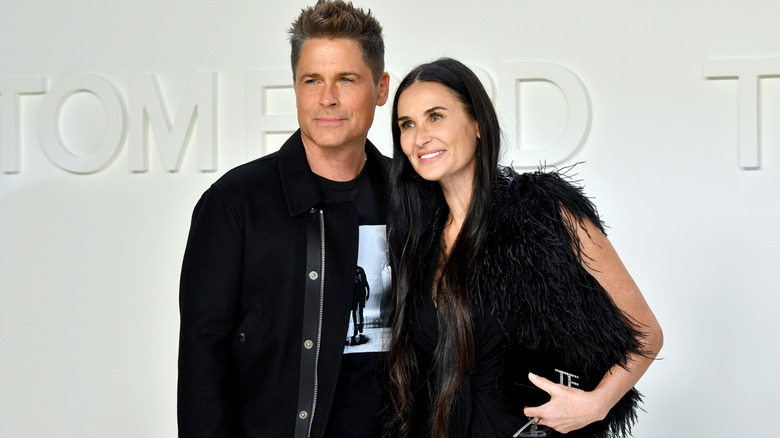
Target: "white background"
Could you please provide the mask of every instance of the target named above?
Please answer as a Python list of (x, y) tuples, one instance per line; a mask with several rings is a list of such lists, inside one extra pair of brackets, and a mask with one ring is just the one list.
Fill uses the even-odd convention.
[[(646, 400), (635, 437), (687, 437), (774, 436), (779, 396), (777, 337), (779, 261), (780, 78), (761, 79), (761, 168), (747, 171), (738, 166), (737, 80), (707, 80), (702, 73), (702, 63), (712, 59), (780, 57), (780, 4), (766, 1), (666, 0), (643, 2), (612, 0), (570, 1), (496, 1), (358, 0), (357, 4), (371, 8), (385, 28), (388, 69), (397, 79), (413, 65), (447, 55), (481, 68), (496, 79), (500, 63), (522, 61), (554, 62), (573, 71), (588, 88), (593, 120), (584, 145), (566, 164), (585, 160), (576, 170), (610, 228), (610, 237), (661, 322), (667, 340), (661, 356), (638, 385)], [(288, 68), (287, 26), (308, 1), (210, 1), (138, 0), (123, 3), (92, 0), (0, 0), (0, 78), (43, 75), (50, 84), (75, 73), (92, 73), (109, 80), (126, 99), (130, 74), (156, 73), (169, 108), (175, 107), (191, 72), (218, 72), (218, 171), (198, 172), (193, 148), (189, 149), (179, 172), (166, 172), (153, 146), (148, 173), (130, 173), (126, 146), (109, 166), (97, 173), (79, 176), (59, 168), (43, 154), (34, 129), (41, 95), (20, 98), (22, 172), (0, 175), (0, 437), (174, 437), (178, 325), (178, 277), (191, 211), (200, 194), (222, 173), (247, 160), (245, 78), (250, 69)], [(523, 142), (543, 145), (552, 141), (566, 121), (566, 104), (554, 87), (530, 83), (522, 100)], [(97, 101), (80, 92), (62, 110), (63, 141), (86, 152), (101, 138), (105, 117)], [(378, 114), (374, 141), (389, 153), (387, 111)]]

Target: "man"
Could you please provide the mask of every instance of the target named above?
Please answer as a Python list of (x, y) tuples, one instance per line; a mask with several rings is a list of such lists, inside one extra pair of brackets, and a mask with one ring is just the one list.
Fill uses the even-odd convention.
[(360, 259), (365, 241), (384, 233), (386, 180), (389, 163), (366, 138), (377, 106), (387, 101), (389, 77), (384, 71), (384, 48), (380, 24), (369, 14), (342, 1), (322, 1), (304, 10), (290, 28), (291, 56), (299, 128), (277, 152), (231, 170), (205, 192), (195, 208), (181, 275), (180, 300), (181, 320), (178, 401), (179, 436), (186, 437), (375, 437), (381, 426), (375, 417), (382, 401), (376, 381), (376, 353), (345, 354), (344, 336), (348, 333), (353, 283), (356, 265), (384, 267), (384, 261)]
[(361, 266), (357, 266), (353, 286), (353, 292), (351, 308), (353, 325), (353, 332), (351, 338), (349, 339), (350, 345), (356, 345), (364, 343), (366, 340), (363, 334), (364, 328), (364, 310), (366, 303), (370, 295), (370, 285), (366, 277), (366, 273)]

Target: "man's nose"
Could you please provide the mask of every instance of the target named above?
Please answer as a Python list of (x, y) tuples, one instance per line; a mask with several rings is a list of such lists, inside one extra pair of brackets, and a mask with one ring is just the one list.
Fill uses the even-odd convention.
[(338, 93), (335, 84), (327, 84), (323, 87), (320, 99), (320, 104), (323, 106), (329, 107), (338, 105), (339, 102), (338, 97)]

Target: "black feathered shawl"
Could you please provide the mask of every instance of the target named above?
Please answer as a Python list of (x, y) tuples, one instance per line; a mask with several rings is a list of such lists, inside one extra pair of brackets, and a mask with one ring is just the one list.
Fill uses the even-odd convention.
[[(603, 231), (603, 226), (594, 205), (585, 197), (580, 188), (572, 185), (562, 173), (538, 171), (519, 175), (510, 169), (502, 169), (493, 186), (489, 234), (468, 277), (473, 308), (492, 312), (503, 325), (512, 344), (562, 358), (566, 366), (581, 370), (589, 378), (598, 381), (613, 364), (626, 365), (628, 353), (643, 354), (641, 342), (642, 335), (612, 301), (608, 294), (583, 266), (588, 261), (581, 252), (577, 231), (587, 219)], [(629, 435), (642, 394), (632, 388), (614, 407), (605, 419), (569, 435), (605, 438)]]

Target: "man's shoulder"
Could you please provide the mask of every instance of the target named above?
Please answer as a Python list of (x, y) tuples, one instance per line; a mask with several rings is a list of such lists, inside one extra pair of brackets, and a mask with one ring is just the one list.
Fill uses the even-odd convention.
[(392, 162), (392, 158), (384, 155), (375, 145), (370, 139), (367, 139), (365, 148), (367, 157), (370, 160), (378, 162), (381, 168), (389, 172), (389, 168)]
[(241, 206), (264, 204), (275, 202), (282, 197), (282, 185), (279, 178), (278, 161), (274, 153), (237, 166), (227, 171), (212, 184), (203, 195), (202, 199), (221, 200), (237, 209)]
[(278, 162), (278, 151), (237, 166), (229, 170), (216, 181), (213, 185), (223, 190), (232, 191), (246, 189), (253, 189), (260, 185), (264, 185), (278, 183), (279, 179)]

